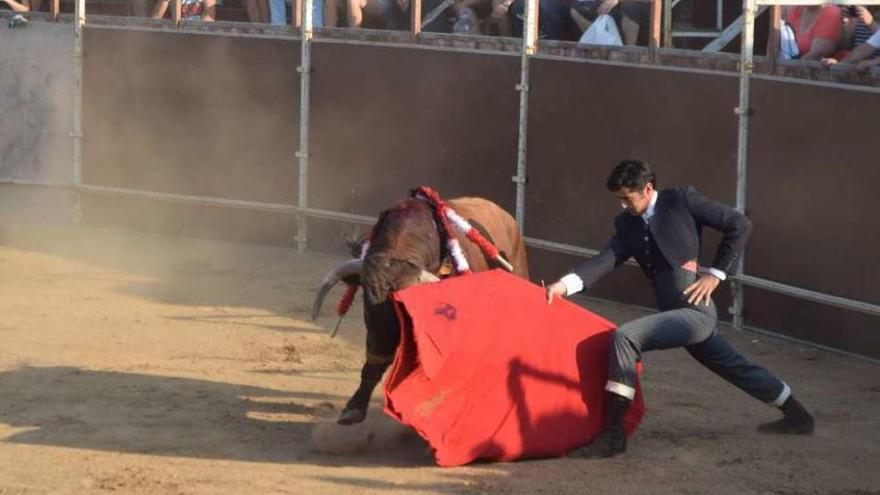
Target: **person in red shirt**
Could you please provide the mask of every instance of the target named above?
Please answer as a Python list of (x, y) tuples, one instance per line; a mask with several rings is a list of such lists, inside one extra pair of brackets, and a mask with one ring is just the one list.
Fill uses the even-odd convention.
[(818, 60), (832, 55), (838, 50), (838, 46), (842, 24), (842, 15), (839, 7), (832, 5), (822, 6), (794, 6), (786, 13), (786, 21), (793, 28), (801, 60)]

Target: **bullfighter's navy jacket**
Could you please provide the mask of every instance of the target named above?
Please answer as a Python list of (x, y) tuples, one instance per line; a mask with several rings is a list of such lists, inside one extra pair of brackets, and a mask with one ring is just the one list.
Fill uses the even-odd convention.
[(606, 248), (574, 269), (573, 273), (583, 281), (584, 289), (588, 289), (601, 278), (631, 257), (635, 259), (650, 280), (654, 281), (659, 272), (668, 270), (679, 271), (690, 263), (696, 270), (696, 265), (689, 262), (697, 261), (700, 250), (702, 227), (707, 226), (723, 232), (723, 237), (711, 267), (726, 273), (734, 270), (734, 264), (743, 251), (751, 229), (751, 222), (743, 214), (724, 204), (708, 199), (690, 186), (659, 191), (654, 214), (647, 222), (641, 217), (626, 213), (620, 214), (615, 220), (615, 233)]

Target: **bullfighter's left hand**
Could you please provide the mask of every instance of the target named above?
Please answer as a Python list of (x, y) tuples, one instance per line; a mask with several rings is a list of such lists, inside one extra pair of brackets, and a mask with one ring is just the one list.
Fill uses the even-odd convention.
[(720, 280), (712, 274), (706, 273), (700, 276), (695, 282), (690, 285), (683, 291), (688, 297), (688, 303), (698, 305), (703, 303), (708, 306), (711, 300), (711, 295), (720, 283)]

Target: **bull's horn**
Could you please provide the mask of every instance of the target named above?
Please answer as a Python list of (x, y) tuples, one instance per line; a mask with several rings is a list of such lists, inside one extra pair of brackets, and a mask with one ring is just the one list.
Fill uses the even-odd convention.
[(431, 283), (440, 281), (440, 278), (433, 274), (425, 270), (422, 270), (419, 279), (419, 283)]
[(311, 318), (313, 321), (318, 317), (321, 307), (326, 296), (335, 284), (347, 276), (361, 272), (363, 260), (359, 259), (353, 259), (341, 264), (325, 276), (319, 289), (312, 307)]

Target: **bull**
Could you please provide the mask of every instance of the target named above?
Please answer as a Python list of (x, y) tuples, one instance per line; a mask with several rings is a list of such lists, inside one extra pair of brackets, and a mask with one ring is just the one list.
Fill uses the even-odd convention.
[[(338, 266), (325, 277), (312, 308), (312, 320), (317, 317), (324, 298), (332, 286), (341, 281), (362, 286), (366, 335), (366, 359), (362, 368), (360, 384), (345, 406), (337, 422), (344, 425), (359, 423), (365, 419), (370, 399), (374, 390), (392, 361), (400, 341), (400, 324), (389, 294), (419, 283), (437, 281), (448, 272), (451, 256), (438, 230), (432, 207), (423, 200), (412, 197), (395, 203), (391, 208), (382, 212), (373, 230), (368, 249), (363, 257), (350, 260)], [(528, 279), (528, 266), (524, 242), (515, 219), (498, 205), (485, 199), (473, 197), (464, 197), (447, 201), (450, 207), (482, 234), (484, 238), (497, 247), (504, 260), (508, 259), (515, 275)], [(502, 266), (498, 260), (493, 260), (460, 232), (454, 232), (471, 271), (482, 271)]]

